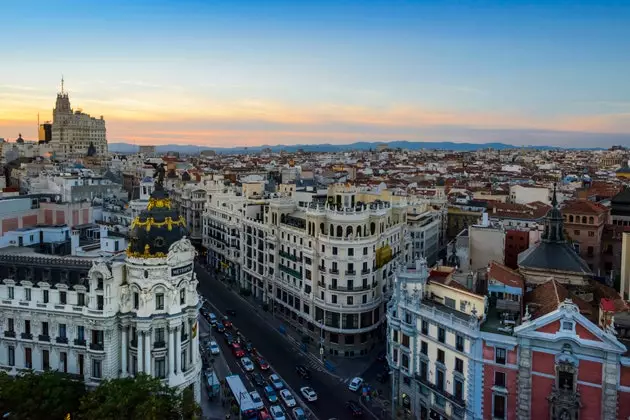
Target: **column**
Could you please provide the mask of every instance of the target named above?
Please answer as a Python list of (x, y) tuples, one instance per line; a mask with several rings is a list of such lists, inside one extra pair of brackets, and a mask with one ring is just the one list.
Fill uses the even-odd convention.
[(128, 370), (127, 366), (128, 356), (128, 328), (127, 326), (122, 326), (122, 347), (121, 362), (121, 366), (122, 376), (127, 376)]
[(174, 360), (175, 360), (175, 356), (174, 351), (175, 353), (175, 328), (170, 327), (168, 337), (168, 374), (174, 373), (176, 372)]
[(139, 373), (144, 372), (143, 365), (143, 354), (144, 336), (144, 332), (138, 331), (137, 334), (138, 334), (137, 343), (137, 373)]
[(149, 330), (145, 335), (145, 372), (149, 375), (153, 374), (152, 373), (151, 358), (151, 333)]
[(175, 328), (175, 355), (174, 353), (175, 360), (174, 367), (175, 365), (174, 371), (177, 375), (179, 366), (181, 368), (180, 363), (181, 365), (181, 330), (182, 326), (180, 326)]
[(188, 350), (188, 355), (189, 361), (188, 365), (190, 366), (192, 364), (193, 356), (193, 344), (192, 346), (193, 341), (194, 341), (192, 337), (193, 329), (193, 321), (189, 320), (189, 331)]

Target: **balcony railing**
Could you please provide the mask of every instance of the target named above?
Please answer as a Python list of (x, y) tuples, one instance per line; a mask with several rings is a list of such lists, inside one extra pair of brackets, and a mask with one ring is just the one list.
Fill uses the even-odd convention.
[(86, 346), (86, 340), (84, 339), (75, 339), (74, 341), (74, 345), (79, 346)]
[(300, 280), (302, 279), (302, 273), (298, 271), (291, 269), (281, 264), (279, 264), (279, 269), (284, 272)]
[(283, 251), (279, 251), (279, 255), (282, 257), (289, 259), (295, 262), (301, 262), (301, 258), (297, 256)]
[(62, 344), (67, 344), (68, 342), (68, 338), (66, 337), (56, 337), (56, 342)]
[(346, 270), (345, 273), (345, 275), (356, 275), (356, 271), (354, 270)]
[(24, 339), (32, 340), (33, 336), (31, 333), (21, 333), (21, 338)]
[(48, 335), (41, 334), (38, 336), (38, 340), (41, 341), (51, 342), (50, 341), (50, 336)]
[(158, 341), (154, 342), (154, 348), (157, 349), (161, 349), (166, 347), (166, 345), (165, 341)]
[(462, 408), (462, 409), (466, 407), (466, 402), (460, 397), (454, 395), (442, 388), (437, 386), (429, 381), (427, 378), (425, 378), (418, 374), (416, 374), (415, 377), (419, 382), (428, 387), (437, 394), (448, 400), (458, 407)]
[(90, 343), (90, 349), (92, 350), (99, 351), (103, 351), (104, 349), (104, 344), (102, 343)]
[(332, 274), (339, 274), (339, 270), (334, 268), (332, 268), (328, 271)]
[(362, 275), (365, 275), (370, 273), (370, 269), (369, 268), (367, 269), (362, 269), (361, 272)]
[(16, 332), (14, 331), (5, 331), (4, 334), (5, 337), (10, 338), (15, 338), (16, 336)]

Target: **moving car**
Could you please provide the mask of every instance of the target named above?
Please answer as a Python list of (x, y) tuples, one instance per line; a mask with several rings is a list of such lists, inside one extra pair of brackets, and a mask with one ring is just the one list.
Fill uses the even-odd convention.
[(346, 406), (351, 413), (352, 417), (362, 417), (363, 415), (363, 411), (361, 407), (357, 402), (353, 401), (348, 401), (347, 403), (346, 401)]
[(315, 391), (310, 387), (303, 387), (299, 389), (301, 393), (308, 402), (313, 402), (317, 401), (317, 395)]
[(307, 419), (306, 414), (302, 408), (300, 407), (295, 407), (297, 408), (293, 408), (292, 413), (294, 420), (305, 420)]
[(232, 328), (232, 323), (228, 318), (227, 316), (224, 316), (222, 320), (222, 322), (226, 329), (227, 328)]
[(270, 414), (268, 413), (266, 409), (264, 409), (258, 412), (258, 420), (272, 420), (272, 418)]
[(271, 416), (273, 420), (285, 420), (286, 418), (285, 414), (280, 405), (272, 405), (269, 410)]
[(209, 313), (207, 318), (210, 324), (213, 326), (217, 323), (217, 316), (213, 313)]
[(211, 341), (208, 346), (208, 349), (211, 351), (209, 352), (213, 355), (217, 355), (220, 354), (220, 349), (216, 341)]
[(251, 377), (255, 385), (262, 387), (266, 386), (266, 382), (262, 374), (258, 373), (254, 373)]
[(289, 390), (283, 388), (280, 392), (280, 396), (286, 406), (290, 408), (297, 406), (297, 403), (295, 399)]
[(264, 408), (265, 408), (264, 404), (260, 395), (257, 391), (253, 391), (249, 393), (256, 410), (260, 410)]
[(248, 357), (242, 357), (241, 359), (241, 363), (243, 367), (243, 369), (247, 372), (252, 372), (254, 369), (254, 365), (250, 358)]
[(249, 341), (245, 343), (245, 350), (249, 353), (251, 354), (253, 349), (253, 344)]
[(310, 371), (303, 365), (297, 365), (296, 368), (296, 373), (301, 377), (304, 379), (310, 379)]
[(274, 388), (274, 389), (279, 390), (283, 388), (284, 387), (284, 383), (283, 382), (277, 374), (273, 374), (269, 376), (269, 381)]
[(353, 392), (354, 392), (358, 391), (363, 383), (363, 379), (360, 377), (354, 377), (348, 386), (348, 389)]
[(225, 340), (229, 347), (230, 346), (231, 346), (233, 342), (233, 338), (231, 334), (227, 333), (224, 336)]
[(220, 333), (224, 333), (225, 331), (225, 327), (222, 322), (217, 322), (215, 325), (216, 330)]
[(240, 358), (245, 356), (245, 352), (240, 346), (238, 343), (232, 343), (231, 348), (232, 346), (232, 353), (233, 353), (235, 357)]
[(277, 403), (278, 399), (277, 395), (274, 389), (269, 385), (268, 385), (264, 387), (264, 392), (267, 399), (270, 403)]
[(260, 369), (264, 371), (264, 370), (268, 370), (270, 367), (267, 361), (261, 357), (258, 357), (256, 360)]

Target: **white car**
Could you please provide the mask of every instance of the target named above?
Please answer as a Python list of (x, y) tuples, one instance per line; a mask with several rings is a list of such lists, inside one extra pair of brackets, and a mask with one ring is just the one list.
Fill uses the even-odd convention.
[(243, 367), (246, 372), (250, 372), (254, 371), (254, 365), (252, 361), (249, 357), (242, 357), (241, 359), (241, 363)]
[(316, 392), (310, 387), (303, 387), (299, 389), (301, 393), (307, 401), (311, 402), (315, 402), (318, 398)]
[(274, 389), (279, 390), (283, 388), (284, 384), (280, 377), (277, 374), (273, 374), (269, 376), (269, 381), (274, 388)]
[(216, 355), (220, 354), (220, 349), (216, 341), (211, 341), (208, 347), (212, 355)]
[(261, 410), (264, 408), (264, 404), (260, 395), (257, 391), (253, 391), (249, 393), (256, 410)]
[(281, 398), (287, 407), (291, 408), (297, 406), (297, 403), (290, 391), (286, 389), (281, 389), (280, 394)]
[(286, 416), (280, 405), (274, 405), (270, 407), (269, 412), (273, 420), (286, 420)]
[(363, 379), (360, 377), (357, 377), (353, 378), (348, 387), (349, 390), (353, 392), (355, 392), (359, 390), (363, 382)]

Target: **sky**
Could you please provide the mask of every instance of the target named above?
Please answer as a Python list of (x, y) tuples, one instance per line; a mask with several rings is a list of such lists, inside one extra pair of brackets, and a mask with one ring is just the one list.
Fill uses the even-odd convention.
[(630, 143), (630, 1), (529, 1), (509, 0), (441, 1), (363, 0), (275, 1), (210, 0), (77, 2), (79, 1), (3, 1), (0, 57), (0, 137), (12, 140), (20, 133), (28, 140), (37, 137), (37, 119), (50, 120), (62, 76), (73, 107), (95, 116), (105, 116), (108, 141), (138, 144), (190, 144), (220, 147), (287, 144), (350, 143), (357, 141), (442, 141), (592, 147)]

